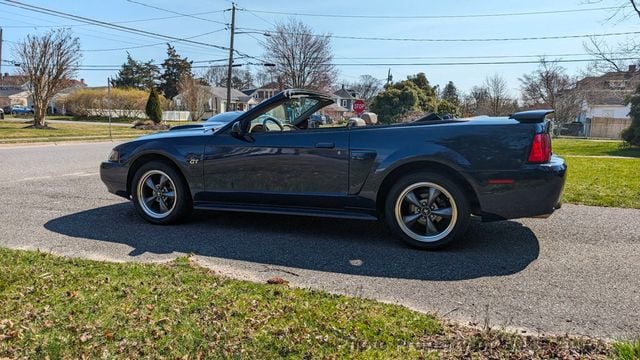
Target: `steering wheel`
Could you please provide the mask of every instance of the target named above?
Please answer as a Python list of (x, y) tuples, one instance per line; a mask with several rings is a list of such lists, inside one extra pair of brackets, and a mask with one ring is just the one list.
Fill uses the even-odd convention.
[(280, 131), (284, 131), (284, 128), (282, 123), (278, 120), (272, 117), (268, 117), (264, 119), (262, 123), (266, 131), (270, 131), (269, 127), (267, 125), (268, 122), (272, 122), (276, 124), (279, 127)]

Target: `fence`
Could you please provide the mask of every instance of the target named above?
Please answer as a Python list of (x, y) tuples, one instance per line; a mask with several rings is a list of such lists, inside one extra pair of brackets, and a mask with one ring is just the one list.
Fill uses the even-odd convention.
[(191, 113), (188, 111), (163, 111), (162, 118), (163, 121), (190, 121), (192, 120)]
[(593, 117), (587, 126), (586, 133), (587, 137), (614, 139), (621, 139), (621, 132), (626, 128), (630, 126), (631, 122), (631, 118), (613, 118)]

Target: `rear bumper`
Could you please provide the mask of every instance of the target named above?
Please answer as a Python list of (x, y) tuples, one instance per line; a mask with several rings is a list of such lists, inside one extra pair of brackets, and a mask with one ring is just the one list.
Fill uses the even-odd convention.
[[(496, 172), (482, 172), (473, 175), (480, 185), (478, 193), (478, 199), (483, 220), (487, 221), (531, 217), (548, 217), (557, 209), (561, 207), (561, 198), (567, 174), (567, 167), (563, 159), (553, 156), (550, 162), (545, 164), (528, 164), (518, 171)], [(498, 184), (491, 182), (497, 180), (506, 180)], [(507, 179), (514, 181), (511, 183), (505, 183)]]
[(100, 177), (102, 181), (106, 186), (108, 191), (112, 193), (129, 199), (130, 195), (127, 186), (127, 179), (128, 169), (121, 164), (116, 162), (105, 161), (100, 164)]

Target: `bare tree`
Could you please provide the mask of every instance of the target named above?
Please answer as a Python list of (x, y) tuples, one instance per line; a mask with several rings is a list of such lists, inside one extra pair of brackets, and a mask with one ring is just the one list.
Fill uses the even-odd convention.
[(265, 61), (276, 64), (275, 71), (276, 75), (283, 83), (285, 87), (294, 88), (303, 88), (319, 90), (328, 90), (338, 74), (333, 62), (333, 57), (329, 35), (317, 35), (313, 33), (311, 28), (298, 20), (292, 18), (286, 23), (277, 24), (275, 29), (263, 44), (265, 51)]
[(506, 82), (502, 76), (498, 74), (491, 75), (485, 79), (484, 85), (486, 92), (488, 103), (488, 115), (506, 115), (515, 110), (514, 107), (514, 100), (509, 95), (509, 91)]
[(382, 81), (370, 75), (361, 75), (358, 81), (352, 83), (349, 87), (358, 93), (359, 97), (363, 99), (366, 103), (370, 103), (373, 99), (382, 89)]
[(182, 102), (187, 110), (191, 113), (193, 121), (197, 121), (205, 114), (208, 109), (208, 102), (211, 97), (211, 94), (209, 86), (203, 85), (197, 80), (187, 74), (183, 74), (178, 85)]
[(529, 74), (525, 74), (519, 79), (521, 83), (521, 94), (524, 104), (528, 106), (546, 106), (555, 110), (555, 121), (559, 124), (570, 122), (575, 120), (580, 110), (582, 98), (579, 89), (577, 89), (575, 80), (566, 74), (566, 70), (555, 62), (541, 58), (538, 69)]
[[(206, 70), (202, 77), (208, 85), (219, 87), (227, 87), (227, 68), (222, 66), (212, 66)], [(232, 88), (241, 89), (246, 89), (254, 86), (253, 76), (251, 71), (243, 69), (233, 68), (232, 73)]]
[[(597, 59), (589, 64), (588, 71), (597, 73), (625, 71), (629, 65), (633, 64), (640, 65), (640, 42), (634, 38), (629, 38), (622, 42), (618, 43), (614, 46), (609, 45), (602, 39), (591, 37), (589, 41), (582, 44), (586, 52), (595, 57)], [(615, 22), (637, 16), (640, 18), (640, 0), (623, 0), (620, 4), (611, 14), (606, 20)], [(617, 60), (620, 58), (634, 58), (637, 60)]]
[(60, 91), (68, 86), (75, 75), (81, 58), (79, 38), (73, 36), (69, 29), (59, 29), (50, 31), (42, 35), (28, 35), (26, 39), (16, 45), (14, 51), (20, 65), (20, 72), (27, 77), (30, 85), (35, 113), (34, 118), (34, 128), (42, 128), (46, 126), (45, 122), (46, 110), (51, 99)]

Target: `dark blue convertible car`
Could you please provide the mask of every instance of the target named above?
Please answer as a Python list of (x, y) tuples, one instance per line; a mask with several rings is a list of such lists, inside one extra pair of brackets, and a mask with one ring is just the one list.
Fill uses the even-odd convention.
[(527, 217), (546, 217), (558, 208), (566, 174), (565, 162), (552, 154), (549, 121), (544, 119), (553, 110), (540, 110), (518, 113), (502, 118), (441, 119), (433, 115), (403, 124), (364, 126), (354, 121), (347, 126), (328, 125), (318, 127), (310, 126), (310, 116), (333, 102), (328, 95), (304, 90), (286, 90), (243, 113), (238, 112), (224, 121), (215, 121), (174, 127), (169, 131), (148, 135), (115, 147), (107, 160), (101, 164), (101, 177), (109, 191), (132, 200), (141, 217), (154, 224), (170, 224), (185, 219), (194, 208), (203, 209), (351, 218), (369, 220), (384, 219), (393, 233), (412, 246), (428, 249), (438, 248), (464, 236), (472, 214), (486, 221)]

